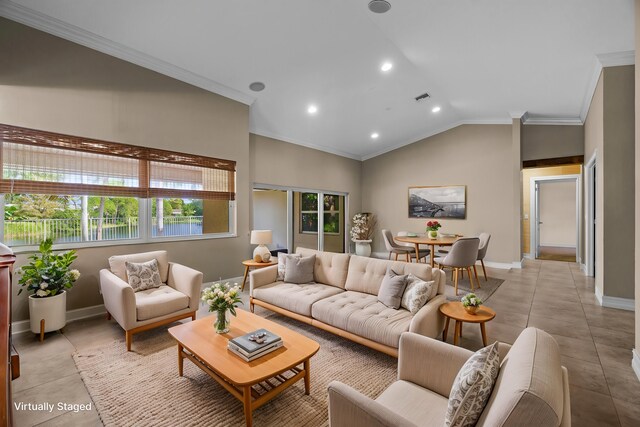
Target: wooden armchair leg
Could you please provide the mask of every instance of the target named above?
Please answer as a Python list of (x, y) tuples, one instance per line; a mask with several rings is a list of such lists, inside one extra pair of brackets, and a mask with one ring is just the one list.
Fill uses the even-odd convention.
[(108, 321), (111, 320), (111, 315), (107, 310), (106, 314), (106, 318)]
[(125, 331), (125, 334), (127, 351), (131, 351), (131, 347), (133, 334), (131, 331)]

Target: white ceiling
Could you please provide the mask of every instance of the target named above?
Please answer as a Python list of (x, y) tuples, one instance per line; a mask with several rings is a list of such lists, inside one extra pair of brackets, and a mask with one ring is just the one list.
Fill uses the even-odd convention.
[[(181, 0), (55, 0), (0, 0), (0, 14), (15, 20), (180, 79), (251, 105), (250, 131), (362, 160), (463, 123), (510, 123), (511, 114), (527, 112), (530, 119), (565, 122), (583, 121), (601, 64), (597, 57), (629, 64), (634, 46), (633, 0), (390, 0), (392, 8), (387, 14), (375, 15), (367, 9), (368, 0)], [(262, 80), (267, 88), (259, 94), (248, 90), (249, 83)], [(392, 71), (382, 74), (379, 65), (388, 60), (394, 64)], [(305, 111), (311, 102), (319, 107), (318, 114), (311, 116)], [(431, 98), (418, 104), (413, 98), (427, 91)], [(430, 111), (435, 105), (443, 107), (437, 115)], [(372, 131), (381, 134), (377, 141), (370, 138)]]

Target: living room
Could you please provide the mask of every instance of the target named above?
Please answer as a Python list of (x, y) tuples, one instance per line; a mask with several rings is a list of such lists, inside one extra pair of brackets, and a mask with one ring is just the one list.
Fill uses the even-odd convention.
[[(80, 31), (82, 19), (72, 13), (75, 6), (39, 8), (30, 1), (1, 2), (0, 51), (5, 59), (0, 76), (0, 124), (87, 139), (177, 152), (235, 162), (234, 200), (229, 203), (229, 228), (213, 238), (155, 239), (59, 245), (55, 248), (78, 250), (72, 267), (82, 274), (67, 295), (67, 324), (62, 333), (48, 332), (42, 343), (29, 330), (28, 293), (20, 294), (14, 277), (11, 312), (15, 339), (21, 356), (21, 378), (14, 380), (14, 402), (59, 402), (53, 391), (63, 389), (67, 404), (89, 403), (107, 390), (87, 389), (71, 353), (84, 354), (117, 341), (122, 358), (151, 356), (165, 349), (153, 331), (135, 335), (131, 356), (124, 349), (124, 330), (113, 320), (107, 322), (99, 275), (111, 256), (166, 250), (170, 261), (203, 272), (204, 283), (242, 278), (242, 261), (252, 257), (251, 231), (258, 228), (253, 192), (259, 188), (339, 194), (345, 196), (344, 228), (358, 212), (374, 212), (379, 223), (372, 244), (373, 257), (388, 258), (380, 229), (424, 231), (424, 220), (407, 217), (407, 188), (414, 186), (466, 185), (467, 219), (442, 221), (444, 230), (472, 237), (490, 231), (491, 241), (486, 260), (488, 275), (504, 281), (485, 303), (499, 314), (487, 326), (488, 338), (512, 344), (526, 326), (535, 326), (559, 337), (563, 365), (568, 368), (573, 422), (577, 425), (633, 425), (640, 420), (637, 405), (640, 383), (632, 371), (633, 348), (640, 348), (640, 322), (635, 314), (640, 300), (640, 228), (638, 224), (638, 173), (637, 96), (633, 30), (640, 5), (626, 0), (600, 10), (593, 4), (566, 27), (584, 32), (585, 22), (599, 22), (598, 31), (611, 31), (608, 47), (575, 41), (587, 51), (568, 68), (546, 69), (549, 74), (534, 83), (504, 72), (473, 100), (457, 94), (445, 99), (444, 82), (431, 77), (407, 52), (420, 48), (405, 39), (396, 20), (386, 28), (384, 20), (400, 9), (405, 20), (413, 6), (419, 18), (429, 6), (442, 21), (458, 9), (441, 9), (432, 2), (400, 6), (395, 1), (387, 14), (372, 14), (365, 1), (337, 7), (333, 30), (338, 38), (360, 27), (381, 26), (377, 49), (395, 57), (390, 75), (378, 69), (388, 57), (369, 57), (371, 71), (352, 64), (365, 56), (354, 50), (368, 42), (364, 35), (356, 35), (332, 57), (332, 43), (309, 46), (312, 52), (272, 50), (275, 59), (266, 67), (261, 62), (271, 49), (256, 40), (254, 49), (240, 55), (256, 55), (254, 79), (239, 83), (231, 76), (218, 82), (203, 75), (215, 76), (215, 60), (203, 67), (171, 66), (154, 44), (151, 30), (140, 45), (126, 46), (125, 39), (107, 40), (108, 31), (135, 33), (135, 27), (118, 8), (109, 9), (118, 19), (102, 21), (104, 34), (98, 26)], [(581, 156), (582, 208), (578, 263), (555, 263), (526, 258), (525, 231), (530, 226), (523, 200), (523, 162)], [(384, 371), (378, 383), (374, 371), (357, 371), (351, 385), (374, 399), (396, 375), (396, 359), (327, 333), (319, 345), (338, 354), (343, 351)], [(144, 425), (144, 419), (128, 419), (115, 408), (94, 403), (92, 411), (55, 410), (51, 413), (14, 410), (14, 425), (81, 424)], [(505, 105), (498, 115), (482, 113), (480, 97), (505, 96), (504, 91), (527, 101), (536, 90), (553, 100), (556, 81), (574, 80), (573, 71), (580, 70), (579, 98), (565, 110), (561, 100), (529, 107), (526, 103)], [(313, 27), (305, 28), (305, 12), (333, 17), (318, 4), (297, 5), (285, 18), (295, 27), (287, 31), (271, 27), (269, 42), (321, 28), (327, 33), (326, 20), (315, 18)], [(595, 277), (588, 275), (587, 163), (593, 158), (598, 167), (594, 204), (597, 218), (593, 232)], [(289, 418), (260, 423), (284, 397), (286, 404), (307, 397), (294, 387), (255, 412), (256, 425), (297, 425), (295, 411), (285, 412)], [(465, 63), (482, 64), (469, 47), (458, 46), (461, 60), (450, 62), (451, 86), (464, 79), (484, 87)], [(534, 287), (547, 279), (568, 282), (573, 296), (549, 291), (551, 312), (536, 308)], [(312, 391), (325, 399), (313, 407), (321, 413), (310, 425), (328, 420), (327, 390), (318, 387), (312, 360)], [(255, 16), (245, 17), (242, 8), (227, 10), (216, 4), (245, 30), (267, 12), (259, 5)], [(584, 312), (580, 324), (554, 318), (552, 312), (573, 311), (552, 300), (567, 300)], [(530, 54), (539, 63), (555, 61), (544, 42), (529, 53), (513, 53), (513, 64)], [(480, 331), (468, 326), (461, 339), (461, 345), (475, 351), (482, 347)], [(172, 52), (216, 57), (216, 43), (198, 41), (208, 52), (173, 45)], [(409, 92), (391, 77), (408, 67), (418, 92)], [(516, 23), (521, 9), (503, 9), (494, 1), (491, 13)], [(333, 60), (339, 70), (327, 76), (310, 71), (322, 60)], [(25, 265), (35, 248), (15, 246), (17, 268)], [(322, 94), (319, 88), (333, 81), (358, 90)], [(257, 73), (290, 68), (287, 80), (268, 80)], [(295, 115), (283, 99), (264, 97), (272, 92), (298, 97)], [(157, 12), (163, 38), (173, 22), (159, 5)], [(528, 11), (538, 18), (555, 7), (549, 3)], [(587, 334), (588, 348), (577, 335), (560, 331), (572, 328)], [(237, 418), (219, 421), (220, 425), (244, 422), (240, 403)], [(421, 110), (398, 119), (394, 111), (417, 107)], [(432, 97), (423, 105), (412, 98), (428, 90)], [(264, 80), (265, 90), (252, 92), (247, 85)], [(210, 418), (190, 418), (185, 424), (211, 424)], [(353, 253), (355, 249), (346, 232), (343, 252)], [(154, 384), (138, 382), (127, 396)], [(371, 101), (367, 89), (376, 96), (384, 95), (386, 104)], [(535, 42), (537, 35), (522, 33), (519, 40)], [(369, 127), (352, 132), (368, 116)], [(270, 311), (257, 306), (255, 313), (266, 317)], [(355, 123), (344, 124), (351, 107)], [(557, 110), (543, 111), (548, 104), (558, 104)], [(174, 373), (175, 343), (169, 370)], [(348, 110), (330, 111), (343, 102)], [(410, 99), (409, 107), (392, 96)], [(233, 47), (235, 33), (224, 42)], [(197, 318), (210, 314), (200, 307)], [(562, 14), (579, 5), (561, 7)], [(248, 289), (242, 294), (248, 310)], [(199, 417), (210, 417), (212, 412), (198, 412)], [(635, 374), (640, 371), (637, 349)], [(538, 27), (533, 17), (526, 25)]]

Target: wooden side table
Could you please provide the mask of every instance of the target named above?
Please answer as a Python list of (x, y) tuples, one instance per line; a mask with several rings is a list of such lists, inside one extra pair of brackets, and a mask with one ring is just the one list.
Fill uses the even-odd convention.
[(244, 291), (245, 285), (250, 268), (258, 269), (278, 264), (277, 263), (277, 260), (271, 260), (267, 262), (255, 262), (253, 259), (242, 261), (242, 263), (245, 267), (245, 270), (241, 290)]
[(443, 333), (443, 341), (446, 341), (450, 319), (455, 319), (454, 341), (454, 345), (458, 345), (462, 330), (462, 325), (464, 322), (473, 323), (479, 323), (481, 331), (483, 343), (484, 347), (488, 345), (485, 324), (486, 322), (491, 320), (496, 316), (496, 312), (492, 309), (483, 305), (479, 307), (475, 314), (469, 314), (464, 308), (461, 302), (457, 301), (453, 302), (448, 302), (443, 304), (439, 307), (439, 311), (445, 316), (445, 325)]

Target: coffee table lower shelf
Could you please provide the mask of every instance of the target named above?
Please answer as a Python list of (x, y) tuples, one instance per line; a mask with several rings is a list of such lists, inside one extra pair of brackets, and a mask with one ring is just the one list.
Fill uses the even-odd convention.
[[(306, 395), (310, 395), (310, 358), (306, 359), (300, 364), (289, 367), (279, 372), (275, 373), (272, 377), (261, 380), (254, 383), (239, 385), (231, 382), (193, 354), (186, 350), (183, 345), (178, 343), (178, 367), (179, 375), (183, 377), (183, 367), (185, 358), (190, 360), (198, 367), (219, 383), (222, 386), (232, 395), (243, 403), (246, 423), (247, 427), (252, 426), (252, 411), (262, 406), (292, 385), (304, 378), (305, 390)], [(256, 389), (258, 387), (262, 389), (262, 393)], [(302, 368), (298, 367), (302, 364)]]

